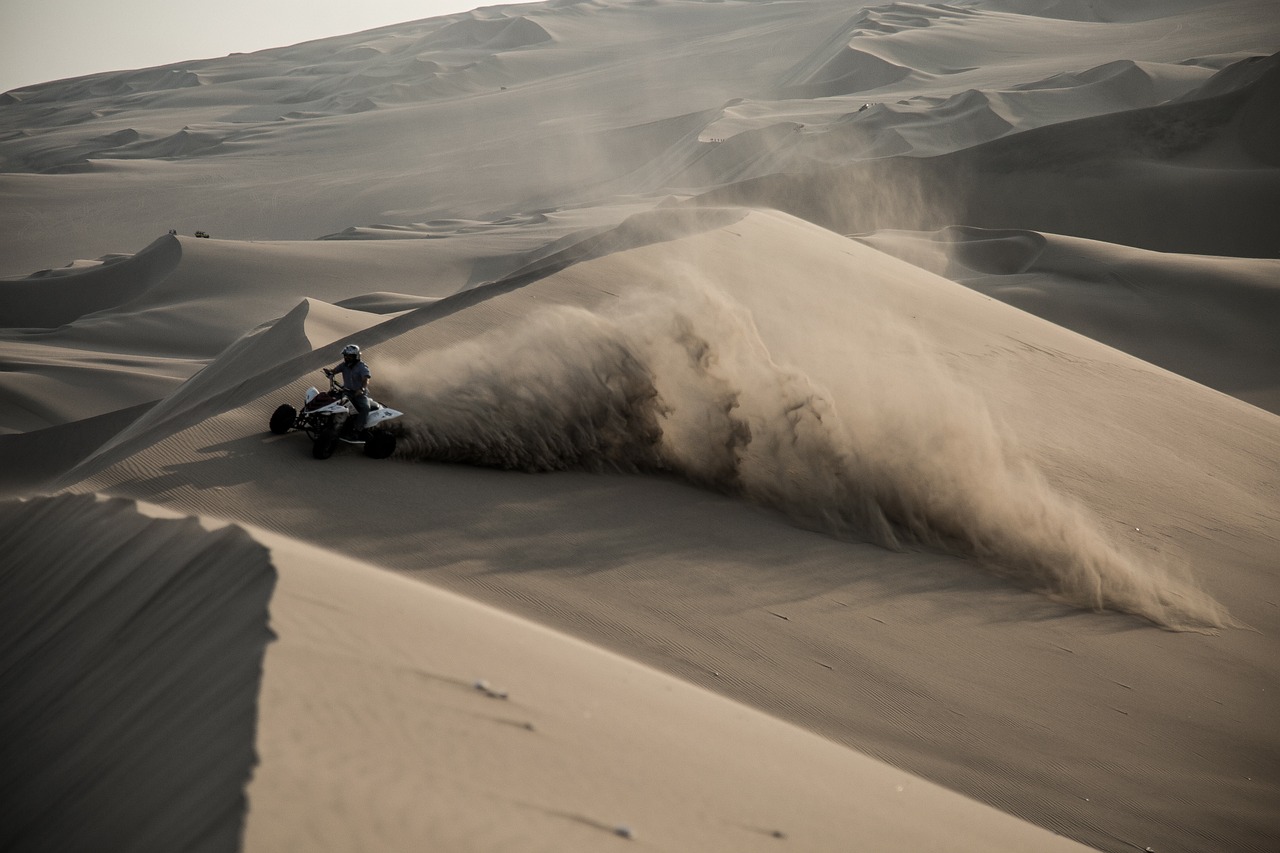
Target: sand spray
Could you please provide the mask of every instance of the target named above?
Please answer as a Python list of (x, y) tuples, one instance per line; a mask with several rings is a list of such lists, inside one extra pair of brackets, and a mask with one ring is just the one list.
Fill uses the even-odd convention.
[(850, 334), (833, 357), (847, 360), (851, 381), (840, 400), (796, 368), (774, 361), (749, 311), (718, 286), (687, 273), (594, 312), (570, 305), (548, 308), (443, 351), (434, 351), (408, 363), (381, 365), (380, 376), (397, 407), (421, 414), (404, 427), (400, 456), (536, 472), (567, 470), (672, 473), (696, 484), (774, 508), (801, 526), (841, 538), (898, 549), (927, 546), (969, 558), (1025, 587), (1081, 608), (1127, 612), (1169, 629), (1202, 630), (1233, 624), (1223, 608), (1181, 572), (1126, 551), (1086, 506), (1053, 488), (990, 414), (978, 395), (949, 374), (927, 341), (886, 315), (875, 320), (881, 332), (910, 347), (911, 382), (877, 375), (876, 341)]

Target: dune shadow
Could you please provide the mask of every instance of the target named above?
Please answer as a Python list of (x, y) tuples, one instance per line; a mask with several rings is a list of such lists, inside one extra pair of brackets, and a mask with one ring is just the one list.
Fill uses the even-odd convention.
[(258, 696), (266, 644), (274, 638), (268, 624), (268, 604), (277, 577), (266, 550), (236, 526), (208, 532), (194, 519), (156, 519), (141, 514), (130, 500), (67, 495), (0, 504), (0, 545), (10, 557), (0, 575), (0, 787), (5, 793), (0, 850), (135, 850), (233, 851), (240, 849), (247, 804), (244, 790), (254, 766)]
[(280, 445), (276, 449), (288, 448), (289, 455), (309, 456), (309, 443), (297, 441), (297, 437), (284, 437), (263, 433), (257, 433), (193, 449), (201, 456), (192, 460), (165, 465), (161, 473), (139, 479), (135, 482), (146, 494), (158, 496), (172, 490), (199, 484), (201, 489), (225, 488), (252, 482), (258, 478), (259, 472), (253, 461), (266, 445)]
[(0, 463), (5, 473), (0, 486), (0, 498), (15, 497), (39, 490), (46, 483), (70, 469), (87, 457), (98, 447), (146, 413), (155, 403), (148, 402), (135, 406), (29, 432), (0, 435)]

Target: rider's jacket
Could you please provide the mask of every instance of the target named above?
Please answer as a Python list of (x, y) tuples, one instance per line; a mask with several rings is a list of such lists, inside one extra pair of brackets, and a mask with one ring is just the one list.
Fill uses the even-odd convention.
[(371, 376), (371, 373), (366, 363), (362, 360), (350, 366), (346, 365), (345, 360), (332, 370), (341, 376), (343, 387), (353, 392), (357, 392), (364, 387)]

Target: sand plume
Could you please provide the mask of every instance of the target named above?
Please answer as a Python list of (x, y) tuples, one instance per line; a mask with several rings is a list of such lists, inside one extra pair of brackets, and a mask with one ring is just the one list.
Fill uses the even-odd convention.
[(878, 375), (873, 341), (849, 363), (860, 389), (855, 398), (839, 400), (800, 371), (774, 361), (747, 311), (688, 270), (681, 284), (664, 294), (639, 294), (599, 314), (576, 307), (553, 307), (449, 350), (383, 369), (390, 397), (416, 416), (405, 428), (404, 455), (427, 460), (459, 462), (535, 472), (562, 470), (663, 472), (776, 509), (803, 526), (836, 536), (896, 548), (922, 545), (977, 559), (1002, 576), (1078, 607), (1124, 611), (1174, 630), (1227, 625), (1226, 611), (1187, 580), (1126, 552), (1108, 536), (1102, 520), (1045, 481), (974, 394), (948, 375), (923, 341), (885, 316), (883, 333), (908, 340), (919, 368), (911, 377)]

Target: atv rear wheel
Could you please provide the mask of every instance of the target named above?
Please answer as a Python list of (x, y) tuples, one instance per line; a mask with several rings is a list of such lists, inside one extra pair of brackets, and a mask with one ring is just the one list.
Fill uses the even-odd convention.
[(282, 404), (275, 411), (270, 418), (269, 427), (271, 432), (278, 435), (287, 433), (294, 425), (296, 421), (297, 415), (296, 409), (292, 406), (287, 404)]
[(391, 456), (395, 451), (397, 440), (395, 434), (382, 430), (372, 430), (367, 433), (364, 450), (365, 455), (371, 458), (382, 459)]

